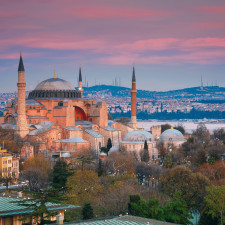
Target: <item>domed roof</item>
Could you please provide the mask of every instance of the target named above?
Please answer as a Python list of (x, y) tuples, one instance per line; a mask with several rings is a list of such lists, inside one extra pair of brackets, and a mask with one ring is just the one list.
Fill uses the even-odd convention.
[(143, 130), (135, 130), (128, 132), (124, 137), (123, 142), (143, 142), (141, 143), (145, 142), (145, 140), (149, 142), (154, 142), (154, 138), (151, 133), (148, 132)]
[(46, 80), (45, 80), (38, 84), (34, 90), (74, 90), (74, 88), (72, 84), (62, 79), (58, 78), (51, 78)]
[(165, 131), (161, 134), (161, 135), (159, 139), (159, 141), (186, 141), (186, 140), (183, 135), (179, 130), (175, 129), (169, 129)]

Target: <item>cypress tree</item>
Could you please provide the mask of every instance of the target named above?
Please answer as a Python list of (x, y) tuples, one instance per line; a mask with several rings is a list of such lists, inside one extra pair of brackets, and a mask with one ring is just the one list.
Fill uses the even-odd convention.
[(55, 188), (61, 188), (65, 187), (67, 179), (71, 174), (72, 176), (72, 173), (69, 169), (65, 161), (57, 161), (53, 169), (52, 177), (53, 177), (52, 183), (53, 181), (52, 186)]
[(147, 162), (145, 163), (149, 162), (150, 158), (148, 148), (147, 142), (145, 139), (144, 145), (144, 149), (141, 154), (141, 161), (143, 162)]
[(93, 210), (93, 209), (90, 203), (85, 203), (82, 209), (82, 214), (83, 220), (92, 219), (94, 217)]
[(108, 148), (107, 156), (108, 154), (108, 153), (112, 146), (112, 142), (110, 138), (108, 138), (107, 145), (107, 150)]

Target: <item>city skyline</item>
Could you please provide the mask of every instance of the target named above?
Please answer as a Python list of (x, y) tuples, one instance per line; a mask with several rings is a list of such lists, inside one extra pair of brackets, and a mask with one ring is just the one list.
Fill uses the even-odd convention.
[(22, 53), (26, 72), (25, 77), (27, 84), (26, 90), (32, 90), (41, 81), (52, 77), (54, 69), (60, 78), (70, 81), (73, 85), (77, 85), (79, 66), (82, 65), (83, 76), (87, 79), (89, 86), (97, 84), (112, 84), (112, 80), (116, 77), (120, 80), (122, 86), (130, 87), (132, 64), (135, 63), (137, 82), (137, 89), (142, 89), (156, 91), (163, 91), (196, 86), (200, 86), (202, 75), (204, 84), (225, 86), (224, 74), (225, 68), (225, 22), (225, 3), (221, 1), (213, 1), (207, 0), (203, 2), (199, 0), (184, 1), (172, 0), (167, 1), (133, 0), (116, 1), (88, 0), (83, 3), (74, 0), (58, 1), (32, 1), (24, 0), (19, 2), (15, 1), (6, 2), (2, 1), (0, 13), (0, 28), (1, 32), (0, 41), (0, 62), (1, 92), (10, 92), (16, 90), (17, 69), (20, 50)]

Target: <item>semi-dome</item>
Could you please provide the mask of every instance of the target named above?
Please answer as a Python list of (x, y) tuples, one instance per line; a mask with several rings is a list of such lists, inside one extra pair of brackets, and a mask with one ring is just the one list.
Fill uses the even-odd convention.
[(175, 129), (169, 129), (165, 131), (161, 134), (161, 135), (159, 139), (159, 141), (186, 141), (186, 140), (183, 135), (179, 130)]
[(141, 143), (145, 142), (145, 140), (149, 142), (154, 142), (154, 138), (151, 133), (148, 132), (143, 130), (135, 130), (128, 132), (124, 137), (123, 142), (143, 142)]
[(39, 83), (34, 90), (74, 90), (74, 88), (72, 84), (67, 81), (64, 80), (59, 78), (52, 78), (45, 80)]

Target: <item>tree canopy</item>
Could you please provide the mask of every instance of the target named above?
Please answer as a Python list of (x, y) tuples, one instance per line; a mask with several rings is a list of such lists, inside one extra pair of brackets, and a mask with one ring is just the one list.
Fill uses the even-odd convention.
[(68, 188), (68, 192), (67, 194), (69, 201), (69, 203), (73, 204), (82, 205), (87, 202), (94, 202), (98, 197), (102, 195), (103, 191), (103, 187), (99, 182), (97, 173), (91, 170), (78, 170), (71, 176), (67, 179), (66, 187)]

